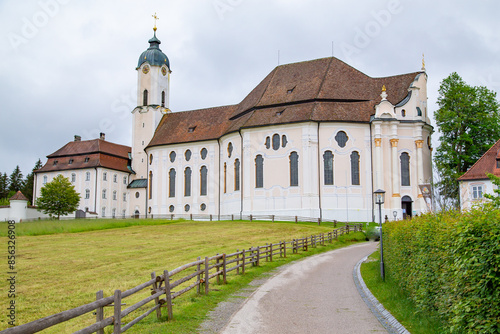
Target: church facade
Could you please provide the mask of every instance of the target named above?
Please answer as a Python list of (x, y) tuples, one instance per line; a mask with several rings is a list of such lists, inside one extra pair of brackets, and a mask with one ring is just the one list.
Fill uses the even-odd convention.
[[(368, 222), (374, 219), (375, 208), (373, 192), (381, 188), (387, 192), (382, 214), (394, 219), (430, 210), (418, 187), (430, 182), (432, 178), (430, 137), (432, 133), (427, 107), (427, 76), (424, 69), (413, 73), (377, 78), (370, 77), (334, 57), (278, 66), (238, 104), (181, 112), (171, 112), (169, 106), (170, 64), (168, 58), (160, 49), (155, 30), (150, 46), (140, 57), (136, 68), (138, 76), (137, 98), (138, 106), (132, 111), (133, 135), (129, 161), (122, 161), (121, 178), (128, 177), (127, 188), (118, 190), (126, 201), (123, 208), (115, 209), (127, 215), (170, 215), (197, 214), (228, 215), (268, 214)], [(37, 178), (44, 177), (44, 166), (37, 174)], [(97, 205), (96, 212), (105, 211)]]

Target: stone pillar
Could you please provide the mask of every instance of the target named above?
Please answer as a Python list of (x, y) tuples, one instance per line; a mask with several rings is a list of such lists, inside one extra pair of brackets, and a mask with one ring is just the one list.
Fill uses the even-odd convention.
[(392, 172), (392, 197), (391, 206), (393, 210), (395, 209), (397, 210), (401, 208), (401, 202), (400, 204), (401, 199), (400, 190), (400, 172), (398, 154), (397, 148), (399, 139), (390, 139), (391, 146), (391, 150)]
[(375, 145), (375, 189), (382, 189), (383, 185), (383, 181), (382, 162), (382, 150), (381, 145), (382, 139), (380, 138), (376, 138), (374, 139)]
[(422, 212), (423, 212), (427, 211), (427, 207), (425, 201), (421, 192), (418, 186), (424, 183), (424, 177), (423, 154), (423, 140), (415, 140), (417, 155), (417, 178), (418, 182), (417, 186), (418, 198), (417, 202), (418, 206), (417, 210), (418, 209)]

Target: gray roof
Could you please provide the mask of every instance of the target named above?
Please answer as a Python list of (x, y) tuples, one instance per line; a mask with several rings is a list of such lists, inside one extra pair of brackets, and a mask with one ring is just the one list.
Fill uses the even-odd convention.
[(129, 184), (127, 188), (147, 188), (147, 179), (138, 179), (134, 180)]
[(159, 47), (159, 45), (161, 42), (156, 36), (156, 30), (153, 37), (148, 42), (150, 43), (150, 47), (140, 55), (138, 62), (137, 68), (139, 68), (144, 62), (148, 62), (151, 66), (158, 66), (167, 65), (170, 70), (170, 65), (168, 57), (163, 53)]

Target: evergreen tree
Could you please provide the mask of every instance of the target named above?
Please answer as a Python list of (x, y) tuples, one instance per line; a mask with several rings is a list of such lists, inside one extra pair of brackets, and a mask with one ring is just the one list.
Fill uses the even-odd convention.
[(452, 201), (455, 207), (459, 205), (459, 193), (458, 178), (466, 172), (500, 137), (500, 121), (499, 104), (496, 98), (496, 93), (484, 87), (475, 87), (467, 85), (457, 73), (453, 73), (443, 80), (440, 87), (438, 101), (439, 108), (434, 114), (440, 134), (440, 143), (435, 156), (435, 162), (439, 175), (440, 181), (438, 185), (441, 194)]
[(61, 175), (57, 175), (53, 180), (41, 188), (41, 196), (37, 199), (36, 204), (38, 210), (50, 215), (51, 217), (56, 216), (58, 220), (61, 215), (65, 215), (73, 212), (77, 210), (80, 199), (80, 195), (75, 191), (74, 187), (69, 180)]
[(13, 191), (16, 192), (23, 189), (24, 184), (23, 175), (18, 165), (16, 167), (10, 176), (9, 181), (9, 191)]
[(39, 158), (31, 172), (31, 173), (27, 175), (24, 184), (22, 191), (23, 195), (24, 194), (31, 202), (33, 198), (34, 180), (34, 172), (42, 167), (42, 163), (40, 159)]
[(9, 179), (6, 173), (1, 174), (0, 172), (0, 199), (6, 199), (8, 195), (9, 191)]

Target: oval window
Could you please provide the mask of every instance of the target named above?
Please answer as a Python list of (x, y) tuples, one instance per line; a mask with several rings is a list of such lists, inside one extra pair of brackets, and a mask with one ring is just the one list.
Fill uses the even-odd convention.
[(189, 149), (185, 151), (185, 157), (186, 161), (189, 161), (191, 159), (191, 155), (192, 155), (191, 151)]
[(176, 153), (173, 151), (172, 151), (169, 156), (170, 157), (170, 161), (173, 163), (175, 161), (176, 157)]
[(203, 160), (206, 159), (207, 155), (207, 149), (205, 148), (203, 148), (200, 153), (201, 153), (201, 157)]

